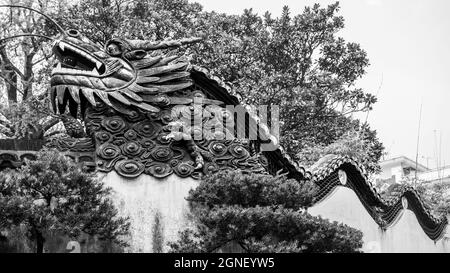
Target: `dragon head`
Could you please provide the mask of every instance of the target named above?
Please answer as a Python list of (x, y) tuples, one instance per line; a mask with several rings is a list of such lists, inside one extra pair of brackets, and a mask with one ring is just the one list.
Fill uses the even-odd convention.
[(154, 112), (159, 111), (158, 102), (163, 102), (168, 93), (177, 91), (187, 88), (192, 85), (189, 73), (189, 62), (178, 56), (165, 53), (160, 49), (174, 48), (199, 41), (201, 38), (193, 38), (155, 42), (142, 40), (127, 40), (118, 38), (112, 39), (102, 46), (91, 41), (76, 30), (67, 30), (54, 42), (53, 51), (59, 61), (52, 71), (51, 81), (50, 96), (54, 111), (58, 110), (63, 114), (68, 104), (70, 113), (76, 117), (79, 104), (83, 114), (88, 104), (95, 106), (100, 101), (122, 113), (128, 113), (130, 106), (135, 106), (145, 111)]

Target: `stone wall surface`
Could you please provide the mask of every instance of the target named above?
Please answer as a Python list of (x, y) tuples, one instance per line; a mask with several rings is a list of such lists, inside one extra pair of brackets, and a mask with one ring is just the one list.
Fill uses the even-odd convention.
[(134, 179), (128, 179), (120, 176), (115, 172), (109, 172), (103, 176), (105, 185), (113, 189), (113, 200), (118, 209), (121, 216), (129, 217), (131, 225), (129, 242), (130, 246), (124, 251), (129, 252), (151, 252), (168, 251), (167, 243), (176, 240), (179, 231), (189, 226), (189, 209), (188, 202), (184, 199), (188, 196), (189, 190), (195, 188), (199, 182), (191, 178), (180, 178), (176, 175), (172, 175), (162, 179), (158, 179), (148, 175), (144, 174)]
[(328, 197), (307, 210), (309, 213), (316, 216), (319, 215), (332, 221), (337, 221), (358, 229), (362, 231), (364, 244), (363, 251), (375, 253), (377, 252), (388, 253), (446, 253), (450, 252), (450, 238), (446, 236), (435, 242), (426, 235), (419, 223), (413, 211), (406, 209), (403, 210), (392, 225), (385, 230), (382, 230), (369, 214), (364, 207), (353, 190), (346, 187), (338, 186)]
[[(98, 174), (105, 184), (113, 189), (112, 198), (121, 216), (128, 217), (131, 224), (130, 235), (127, 239), (130, 245), (124, 252), (168, 252), (168, 242), (175, 241), (178, 237), (178, 232), (191, 225), (189, 207), (188, 203), (185, 199), (188, 195), (190, 190), (198, 186), (199, 181), (192, 178), (181, 178), (173, 174), (165, 178), (160, 179), (144, 174), (132, 179), (123, 177), (114, 172), (105, 173), (99, 172)], [(381, 229), (367, 211), (352, 189), (342, 186), (338, 186), (320, 202), (307, 210), (310, 214), (346, 224), (362, 231), (364, 244), (363, 251), (370, 253), (382, 252), (393, 253), (413, 252), (424, 253), (428, 252), (439, 253), (450, 253), (450, 237), (447, 233), (436, 241), (431, 240), (425, 233), (419, 223), (413, 211), (404, 208), (395, 221), (385, 230)], [(46, 242), (46, 252), (113, 252), (122, 251), (88, 236), (83, 236), (75, 242), (64, 236), (53, 236), (49, 235)], [(13, 251), (24, 252), (33, 252), (33, 246), (22, 244), (26, 238), (19, 234)], [(235, 252), (237, 249), (227, 248), (225, 252)]]

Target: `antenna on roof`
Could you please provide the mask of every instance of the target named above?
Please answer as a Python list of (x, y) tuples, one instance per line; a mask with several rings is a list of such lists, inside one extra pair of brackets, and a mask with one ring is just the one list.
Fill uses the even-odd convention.
[[(440, 151), (441, 147), (440, 146), (441, 144), (438, 145), (437, 138), (437, 129), (435, 129), (433, 130), (434, 134), (434, 155), (436, 164), (436, 168), (435, 168), (437, 172), (438, 178), (440, 181), (441, 179), (441, 174), (440, 167), (441, 169), (440, 154), (441, 153)], [(440, 133), (439, 135), (441, 135)]]
[(438, 171), (439, 177), (440, 182), (442, 182), (442, 178), (443, 174), (442, 172), (443, 167), (442, 160), (442, 131), (440, 131), (439, 138), (439, 167)]
[(418, 185), (417, 184), (417, 175), (418, 163), (419, 145), (420, 135), (421, 123), (422, 107), (423, 101), (421, 101), (419, 115), (418, 131), (417, 136), (416, 156), (415, 169), (415, 173), (414, 186)]

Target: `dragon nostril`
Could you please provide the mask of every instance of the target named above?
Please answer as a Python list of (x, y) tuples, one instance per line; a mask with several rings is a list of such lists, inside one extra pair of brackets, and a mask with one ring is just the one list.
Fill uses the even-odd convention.
[(102, 64), (98, 69), (99, 74), (101, 75), (105, 73), (106, 72), (106, 68), (105, 65)]
[(79, 36), (79, 32), (78, 31), (74, 29), (71, 29), (67, 31), (68, 34), (73, 37), (77, 37)]

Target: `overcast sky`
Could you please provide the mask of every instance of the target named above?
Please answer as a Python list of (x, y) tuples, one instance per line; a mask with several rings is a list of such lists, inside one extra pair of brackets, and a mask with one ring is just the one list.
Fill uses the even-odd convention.
[[(381, 88), (378, 94), (378, 101), (368, 118), (372, 128), (376, 129), (388, 153), (387, 158), (403, 155), (415, 160), (420, 104), (423, 103), (419, 154), (419, 162), (434, 168), (440, 151), (441, 155), (441, 165), (450, 165), (450, 29), (450, 0), (341, 0), (341, 9), (340, 14), (344, 16), (346, 24), (344, 30), (339, 34), (348, 41), (360, 43), (367, 52), (371, 64), (363, 78), (357, 84), (367, 91), (376, 94), (381, 83)], [(325, 5), (335, 2), (326, 0), (287, 0), (283, 1), (231, 0), (224, 1), (210, 0), (195, 0), (204, 6), (205, 10), (236, 14), (240, 14), (244, 8), (251, 8), (260, 14), (269, 11), (275, 16), (279, 17), (283, 5), (288, 5), (291, 9), (292, 14), (302, 13), (304, 6), (319, 3)]]

